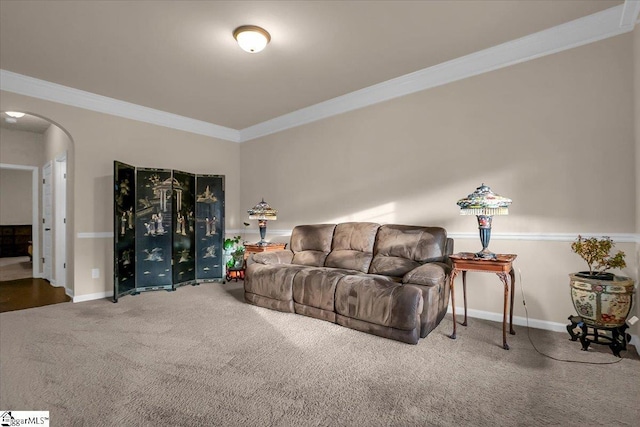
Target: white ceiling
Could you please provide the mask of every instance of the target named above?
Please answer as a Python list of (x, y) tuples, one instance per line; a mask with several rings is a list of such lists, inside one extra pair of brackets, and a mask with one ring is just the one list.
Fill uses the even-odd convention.
[(51, 124), (50, 122), (39, 117), (27, 114), (21, 118), (17, 119), (15, 123), (10, 123), (5, 120), (10, 117), (3, 113), (0, 116), (0, 128), (22, 131), (33, 132), (43, 134), (48, 129)]
[[(0, 69), (204, 122), (234, 129), (244, 129), (382, 82), (417, 71), (620, 5), (618, 0), (407, 1), (28, 1), (0, 1)], [(260, 25), (271, 33), (272, 41), (262, 53), (248, 54), (238, 47), (232, 35), (233, 29), (244, 24)]]

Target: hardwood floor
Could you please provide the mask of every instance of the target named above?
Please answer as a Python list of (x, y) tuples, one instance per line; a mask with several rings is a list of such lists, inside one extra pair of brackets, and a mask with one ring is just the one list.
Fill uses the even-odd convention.
[(41, 279), (27, 278), (0, 282), (0, 313), (5, 312), (72, 301), (71, 298), (66, 294), (64, 287), (53, 287), (47, 280)]
[(28, 256), (22, 256), (20, 257), (6, 257), (0, 258), (0, 281), (5, 281), (29, 278), (33, 277), (33, 264)]

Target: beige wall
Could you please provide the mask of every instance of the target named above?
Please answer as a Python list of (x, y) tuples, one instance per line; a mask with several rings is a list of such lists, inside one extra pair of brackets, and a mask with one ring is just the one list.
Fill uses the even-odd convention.
[(634, 108), (633, 113), (635, 129), (635, 141), (636, 153), (635, 151), (636, 171), (636, 232), (640, 234), (640, 26), (637, 25), (633, 33), (634, 82)]
[(17, 225), (32, 224), (33, 220), (32, 215), (32, 171), (9, 169), (0, 169), (0, 224), (5, 225)]
[(44, 161), (55, 161), (56, 157), (68, 151), (73, 148), (72, 142), (67, 134), (62, 129), (55, 125), (52, 125), (46, 130), (43, 136), (45, 144), (44, 145)]
[[(0, 92), (0, 110), (4, 105), (48, 118), (68, 132), (73, 141), (73, 156), (67, 160), (74, 170), (74, 184), (73, 193), (74, 205), (72, 218), (68, 218), (73, 235), (73, 283), (75, 297), (112, 292), (113, 286), (113, 238), (78, 238), (79, 233), (113, 232), (113, 161), (118, 160), (137, 166), (177, 169), (197, 173), (210, 173), (226, 175), (226, 228), (239, 228), (239, 145), (234, 143), (76, 108), (6, 92)], [(91, 271), (94, 267), (100, 269), (100, 277), (92, 280)]]
[[(634, 108), (633, 113), (635, 128), (635, 161), (636, 183), (635, 191), (636, 199), (636, 233), (640, 233), (640, 26), (636, 25), (633, 33), (634, 83)], [(636, 243), (635, 251), (636, 271), (636, 278), (640, 278), (640, 238)], [(636, 315), (640, 315), (640, 307), (638, 307), (638, 292), (640, 285), (636, 281)], [(635, 327), (635, 334), (640, 336), (640, 321)]]
[(38, 133), (21, 131), (10, 129), (0, 128), (0, 163), (18, 165), (42, 167), (44, 158), (43, 147), (44, 140), (43, 135)]
[[(494, 233), (538, 233), (542, 239), (492, 240), (491, 250), (518, 254), (516, 266), (521, 272), (531, 318), (563, 324), (572, 312), (567, 274), (584, 269), (581, 259), (570, 251), (570, 241), (551, 241), (559, 233), (636, 233), (635, 153), (632, 83), (632, 35), (628, 34), (442, 86), (271, 135), (241, 144), (242, 170), (268, 170), (270, 172), (243, 175), (241, 207), (252, 207), (262, 196), (279, 211), (277, 221), (269, 224), (270, 229), (289, 229), (297, 224), (353, 220), (445, 226), (450, 233), (473, 233), (473, 239), (456, 239), (456, 250), (480, 250), (475, 217), (461, 217), (456, 202), (483, 183), (514, 201), (509, 216), (494, 218)], [(498, 278), (475, 274), (470, 278), (469, 307), (478, 310), (501, 313), (501, 289)], [(632, 258), (623, 273), (637, 278), (636, 260)], [(634, 244), (624, 243), (617, 247), (633, 254)], [(515, 316), (525, 316), (522, 304), (516, 303)]]

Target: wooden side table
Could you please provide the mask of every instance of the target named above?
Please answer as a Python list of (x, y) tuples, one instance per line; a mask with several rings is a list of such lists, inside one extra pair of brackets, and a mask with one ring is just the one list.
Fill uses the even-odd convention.
[(262, 252), (282, 250), (286, 249), (287, 243), (270, 243), (267, 245), (249, 244), (245, 244), (245, 260), (253, 253), (258, 253)]
[(467, 307), (466, 284), (466, 273), (469, 271), (495, 273), (500, 279), (504, 286), (503, 329), (503, 349), (508, 350), (509, 348), (506, 337), (507, 307), (507, 302), (509, 298), (509, 282), (511, 287), (510, 308), (510, 334), (515, 335), (513, 328), (513, 311), (515, 280), (515, 275), (512, 264), (518, 255), (512, 254), (498, 254), (495, 259), (488, 259), (476, 258), (473, 253), (459, 253), (450, 256), (453, 266), (450, 281), (450, 290), (453, 320), (453, 333), (449, 336), (455, 340), (457, 336), (457, 328), (455, 309), (455, 301), (454, 282), (458, 273), (462, 271), (463, 285), (464, 309), (465, 310), (464, 317), (463, 326), (467, 326)]
[(244, 280), (245, 274), (245, 266), (243, 265), (242, 267), (236, 268), (237, 267), (231, 268), (227, 268), (226, 273), (226, 281), (229, 282), (235, 279), (236, 283), (237, 282), (239, 278), (240, 280)]
[(244, 245), (245, 249), (244, 256), (244, 262), (242, 267), (226, 268), (226, 281), (229, 282), (235, 278), (236, 283), (239, 279), (243, 281), (245, 277), (246, 263), (247, 258), (253, 253), (257, 253), (271, 251), (282, 250), (286, 249), (287, 243), (269, 243), (268, 245), (248, 244)]

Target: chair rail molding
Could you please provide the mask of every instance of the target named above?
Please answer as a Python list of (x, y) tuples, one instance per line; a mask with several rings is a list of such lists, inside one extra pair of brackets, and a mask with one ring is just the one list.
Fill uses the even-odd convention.
[[(640, 243), (640, 233), (615, 233), (599, 232), (553, 233), (528, 233), (520, 232), (504, 233), (491, 233), (491, 240), (510, 240), (533, 241), (549, 241), (572, 242), (577, 238), (578, 234), (584, 237), (599, 237), (606, 236), (610, 237), (617, 243)], [(477, 230), (473, 232), (447, 232), (447, 236), (454, 239), (469, 239), (478, 240), (478, 234)], [(232, 235), (237, 235), (243, 233), (253, 235), (259, 234), (258, 230), (251, 229), (245, 230), (227, 229), (225, 234)], [(292, 230), (290, 229), (269, 229), (270, 236), (291, 236)]]

